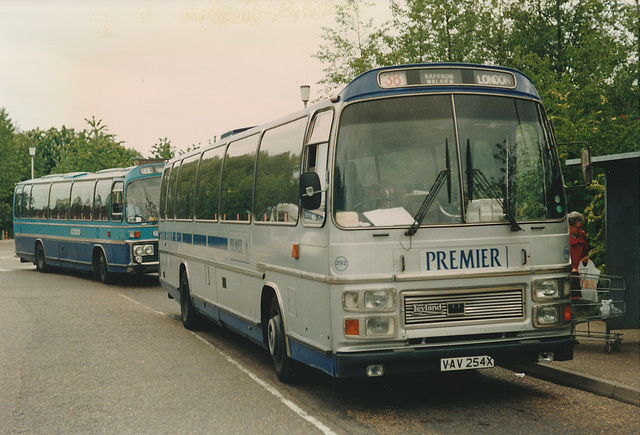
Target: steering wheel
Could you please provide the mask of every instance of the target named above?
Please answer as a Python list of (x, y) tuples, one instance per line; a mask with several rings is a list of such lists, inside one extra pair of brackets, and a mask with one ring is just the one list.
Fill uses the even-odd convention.
[(452, 214), (447, 211), (443, 205), (439, 202), (438, 203), (438, 207), (441, 214), (447, 218), (451, 219), (452, 220), (458, 220), (462, 217), (461, 216), (460, 214)]
[[(379, 204), (385, 203), (386, 201), (387, 205), (385, 208), (390, 208), (395, 207), (395, 204), (392, 199), (380, 197), (375, 197), (377, 198), (369, 198), (362, 201), (358, 203), (352, 207), (352, 211), (358, 211), (363, 212), (364, 210), (365, 209), (359, 210), (361, 208), (366, 204), (375, 202)], [(379, 208), (383, 208), (383, 207), (377, 207)]]

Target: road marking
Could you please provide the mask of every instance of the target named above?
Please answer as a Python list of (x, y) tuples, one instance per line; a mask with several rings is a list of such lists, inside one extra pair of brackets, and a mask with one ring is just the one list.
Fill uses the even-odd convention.
[(119, 293), (119, 295), (127, 300), (147, 309), (155, 313), (163, 316), (167, 316), (167, 314), (156, 310), (146, 305), (127, 296), (121, 293)]
[(0, 272), (10, 272), (18, 270), (29, 270), (34, 269), (34, 266), (32, 265), (25, 265), (23, 266), (18, 266), (7, 268), (0, 268)]
[[(278, 399), (282, 403), (299, 416), (313, 425), (317, 428), (324, 434), (331, 435), (336, 435), (333, 431), (318, 420), (309, 414), (293, 402), (285, 397), (275, 388), (260, 378), (254, 373), (239, 362), (212, 343), (208, 341), (203, 337), (192, 331), (188, 331), (198, 339), (224, 357), (225, 359), (247, 375), (254, 381)], [(167, 316), (167, 314), (156, 310), (121, 293), (119, 295), (126, 299), (151, 311), (162, 316)]]
[(282, 403), (302, 418), (318, 428), (323, 434), (336, 434), (331, 429), (327, 427), (318, 420), (306, 412), (290, 400), (284, 397), (277, 389), (270, 385), (240, 363), (213, 344), (193, 331), (188, 331), (201, 341), (216, 351), (232, 364), (236, 366), (240, 370), (246, 374), (253, 380), (278, 399)]

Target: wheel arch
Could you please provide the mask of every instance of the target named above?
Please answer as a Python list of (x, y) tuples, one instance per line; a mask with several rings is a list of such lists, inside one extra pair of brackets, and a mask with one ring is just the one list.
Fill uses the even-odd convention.
[(34, 259), (35, 257), (35, 253), (38, 245), (41, 245), (46, 259), (46, 253), (47, 251), (44, 242), (42, 238), (36, 238), (34, 242)]
[(95, 262), (98, 254), (100, 252), (102, 253), (106, 261), (107, 265), (107, 270), (109, 266), (109, 261), (106, 250), (105, 250), (103, 246), (99, 244), (95, 244), (93, 247), (92, 252), (92, 265)]
[(178, 302), (181, 303), (183, 295), (182, 294), (182, 279), (183, 273), (186, 278), (187, 284), (189, 287), (189, 292), (191, 295), (191, 284), (190, 271), (188, 266), (185, 261), (181, 261), (178, 268), (177, 283), (178, 294), (180, 298)]
[(184, 273), (188, 282), (191, 282), (189, 269), (186, 263), (184, 261), (182, 262), (181, 262), (179, 266), (178, 281), (178, 286), (182, 285), (181, 284), (182, 274)]
[[(287, 330), (286, 325), (286, 316), (284, 312), (281, 294), (277, 286), (272, 283), (266, 283), (262, 288), (260, 303), (260, 317), (263, 341), (266, 346), (267, 344), (267, 326), (270, 318), (271, 302), (274, 297), (276, 299), (282, 314), (282, 321), (285, 334)], [(285, 341), (287, 344), (287, 353), (289, 353), (289, 347), (286, 339)]]

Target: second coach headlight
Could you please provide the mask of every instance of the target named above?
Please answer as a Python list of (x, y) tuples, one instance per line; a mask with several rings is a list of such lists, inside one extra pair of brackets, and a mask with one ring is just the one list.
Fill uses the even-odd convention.
[(145, 254), (144, 246), (142, 245), (136, 245), (133, 250), (134, 256), (139, 257), (140, 257)]

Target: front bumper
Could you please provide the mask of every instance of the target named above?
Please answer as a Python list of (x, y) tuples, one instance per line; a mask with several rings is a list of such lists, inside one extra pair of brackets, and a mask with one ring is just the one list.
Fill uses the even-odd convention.
[(506, 366), (516, 364), (531, 364), (539, 362), (539, 356), (544, 353), (548, 354), (553, 353), (553, 359), (557, 361), (573, 360), (573, 339), (571, 335), (561, 337), (515, 340), (506, 342), (456, 345), (443, 345), (431, 347), (409, 348), (405, 349), (351, 353), (336, 353), (335, 359), (336, 376), (341, 378), (356, 377), (362, 377), (366, 375), (366, 368), (371, 365), (383, 365), (385, 375), (440, 371), (440, 358), (447, 358), (477, 356), (487, 355), (493, 357), (497, 365)]

